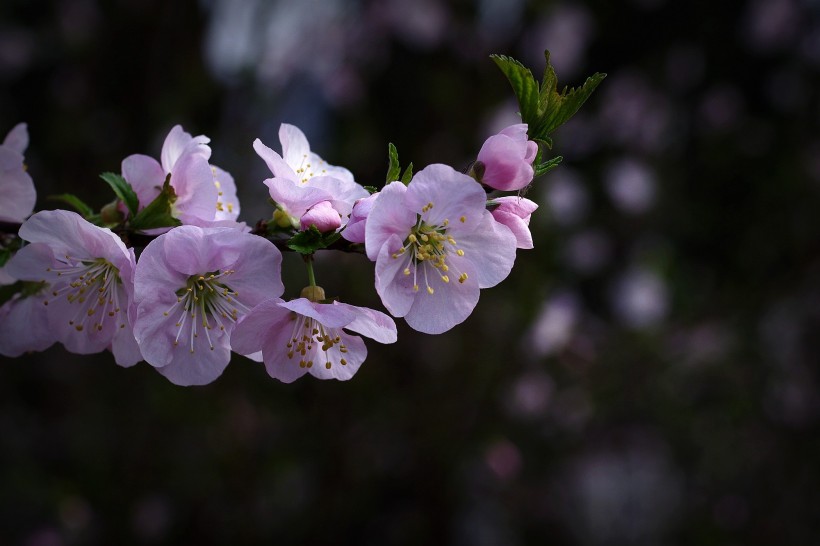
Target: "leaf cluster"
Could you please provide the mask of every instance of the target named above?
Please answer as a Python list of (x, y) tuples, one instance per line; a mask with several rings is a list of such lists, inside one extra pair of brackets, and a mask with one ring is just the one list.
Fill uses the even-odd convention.
[(542, 147), (552, 150), (551, 133), (570, 119), (586, 101), (605, 77), (605, 73), (596, 73), (586, 79), (582, 86), (575, 88), (564, 87), (559, 93), (557, 76), (551, 64), (549, 51), (544, 51), (546, 66), (540, 85), (534, 78), (531, 71), (515, 59), (502, 55), (490, 55), (493, 60), (509, 80), (518, 101), (522, 121), (528, 125), (528, 137), (541, 145), (535, 161), (535, 177), (543, 174), (556, 167), (562, 160), (561, 155), (542, 163)]

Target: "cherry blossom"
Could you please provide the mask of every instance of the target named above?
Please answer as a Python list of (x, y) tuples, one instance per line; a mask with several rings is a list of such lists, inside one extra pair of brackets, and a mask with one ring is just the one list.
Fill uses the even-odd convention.
[[(346, 224), (355, 202), (369, 195), (365, 189), (354, 181), (353, 176), (347, 169), (329, 164), (311, 151), (305, 135), (295, 126), (282, 123), (279, 134), (283, 152), (281, 156), (257, 138), (253, 144), (255, 150), (271, 170), (273, 177), (264, 181), (272, 199), (278, 204), (274, 219), (281, 227), (292, 227), (296, 229), (307, 229), (317, 215), (321, 217), (319, 231), (330, 231)], [(333, 209), (339, 217), (338, 226), (334, 227), (335, 221), (329, 222), (329, 208)], [(308, 213), (308, 219), (301, 220)]]
[(382, 343), (394, 343), (397, 338), (396, 326), (391, 318), (380, 312), (335, 301), (328, 303), (312, 300), (325, 297), (320, 287), (313, 287), (310, 298), (304, 297), (287, 302), (277, 298), (270, 299), (259, 304), (243, 318), (234, 331), (232, 338), (234, 349), (240, 352), (249, 353), (261, 350), (266, 370), (270, 376), (288, 384), (308, 373), (320, 379), (348, 380), (355, 374), (366, 357), (368, 351), (360, 336), (350, 335), (346, 330), (358, 333)]
[(138, 195), (140, 210), (158, 196), (166, 178), (170, 174), (170, 184), (176, 193), (176, 199), (172, 206), (172, 215), (183, 223), (205, 227), (221, 226), (234, 227), (240, 211), (235, 182), (229, 173), (208, 163), (211, 153), (207, 137), (201, 135), (193, 137), (179, 125), (175, 125), (164, 140), (159, 162), (147, 155), (135, 154), (123, 159), (121, 167), (122, 175)]
[(516, 240), (509, 228), (495, 221), (485, 207), (486, 201), (485, 192), (473, 179), (445, 165), (433, 164), (417, 173), (407, 187), (402, 182), (393, 182), (384, 188), (374, 203), (366, 224), (366, 251), (368, 257), (376, 262), (376, 289), (383, 303), (393, 316), (403, 317), (411, 327), (419, 331), (432, 334), (445, 332), (468, 317), (478, 302), (480, 289), (494, 286), (507, 277), (514, 263)]
[(145, 360), (172, 382), (179, 385), (202, 385), (213, 381), (224, 371), (230, 360), (231, 334), (237, 321), (259, 302), (283, 294), (284, 288), (280, 276), (282, 258), (278, 249), (269, 240), (232, 228), (201, 228), (194, 226), (180, 226), (150, 242), (141, 255), (136, 271), (135, 292), (138, 304), (134, 331)]
[[(30, 243), (18, 251), (7, 264), (7, 272), (17, 279), (48, 284), (46, 297), (41, 300), (43, 305), (48, 307), (48, 327), (53, 340), (59, 341), (71, 352), (82, 354), (96, 353), (108, 348), (113, 352), (117, 365), (130, 366), (142, 359), (134, 339), (129, 316), (133, 313), (133, 286), (135, 259), (133, 249), (126, 248), (120, 239), (108, 229), (95, 226), (73, 212), (59, 210), (38, 212), (26, 221), (19, 230), (20, 237)], [(33, 329), (42, 328), (42, 324), (34, 320)], [(35, 331), (31, 336), (39, 336), (43, 331)]]

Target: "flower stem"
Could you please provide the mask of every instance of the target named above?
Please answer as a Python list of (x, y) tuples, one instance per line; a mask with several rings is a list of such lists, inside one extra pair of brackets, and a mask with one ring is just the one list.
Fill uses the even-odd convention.
[(316, 286), (315, 276), (312, 263), (313, 263), (313, 254), (309, 254), (304, 256), (304, 260), (306, 265), (308, 276), (309, 285), (312, 287)]

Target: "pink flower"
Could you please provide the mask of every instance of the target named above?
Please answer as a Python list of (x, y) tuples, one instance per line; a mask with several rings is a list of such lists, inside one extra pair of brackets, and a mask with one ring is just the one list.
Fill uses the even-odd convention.
[(71, 352), (82, 354), (95, 353), (110, 348), (118, 365), (130, 366), (142, 359), (133, 336), (130, 317), (133, 312), (133, 285), (135, 262), (133, 250), (127, 248), (111, 230), (94, 226), (72, 211), (40, 211), (26, 221), (19, 230), (20, 237), (30, 243), (17, 252), (7, 265), (8, 273), (20, 280), (48, 283), (48, 293), (42, 304), (47, 304), (50, 334)]
[(485, 207), (486, 197), (484, 190), (471, 178), (445, 165), (429, 165), (416, 174), (408, 186), (396, 181), (385, 187), (373, 205), (366, 224), (366, 251), (369, 258), (376, 261), (376, 288), (385, 306), (395, 317), (404, 317), (411, 327), (425, 333), (441, 333), (464, 321), (474, 308), (479, 298), (479, 289), (494, 286), (509, 274), (515, 259), (515, 237), (507, 227), (495, 221)]
[(497, 205), (491, 211), (493, 218), (498, 222), (508, 227), (516, 237), (516, 244), (517, 248), (526, 249), (533, 249), (533, 243), (532, 236), (529, 229), (530, 218), (532, 213), (538, 208), (537, 204), (530, 200), (525, 198), (514, 196), (506, 196), (493, 199), (488, 203), (490, 206)]
[[(269, 190), (270, 196), (277, 204), (278, 210), (275, 218), (281, 227), (291, 226), (296, 229), (309, 227), (310, 222), (303, 222), (302, 218), (310, 209), (323, 202), (327, 202), (336, 212), (340, 219), (339, 226), (345, 225), (353, 207), (354, 202), (369, 195), (365, 189), (355, 182), (351, 173), (346, 169), (328, 164), (317, 155), (311, 152), (305, 135), (294, 125), (281, 124), (279, 135), (283, 151), (282, 157), (256, 138), (253, 145), (257, 153), (266, 163), (274, 176), (264, 181)], [(327, 211), (326, 205), (322, 205), (323, 210)]]
[(9, 357), (17, 357), (27, 352), (44, 350), (56, 342), (48, 323), (48, 307), (43, 304), (47, 288), (45, 284), (32, 283), (0, 307), (0, 322), (3, 326), (0, 330), (0, 354)]
[(140, 210), (158, 196), (167, 175), (171, 175), (170, 184), (174, 188), (177, 198), (172, 207), (172, 214), (184, 224), (197, 225), (203, 227), (223, 226), (234, 227), (240, 211), (234, 181), (230, 174), (208, 163), (211, 153), (207, 137), (201, 135), (193, 137), (179, 125), (175, 125), (167, 136), (163, 145), (159, 162), (149, 156), (138, 154), (131, 155), (123, 160), (121, 167), (123, 177), (129, 182), (138, 196)]
[(379, 193), (377, 192), (365, 198), (357, 200), (353, 207), (349, 222), (346, 227), (342, 232), (342, 237), (351, 242), (356, 243), (365, 243), (365, 232), (366, 220)]
[(527, 140), (527, 124), (516, 124), (502, 130), (499, 134), (489, 137), (484, 143), (477, 157), (477, 161), (474, 168), (480, 175), (479, 181), (495, 189), (506, 191), (518, 190), (526, 186), (532, 181), (534, 173), (532, 165), (539, 148), (535, 142)]
[(235, 229), (182, 226), (173, 229), (150, 242), (141, 255), (136, 271), (135, 288), (137, 308), (134, 332), (145, 360), (172, 382), (179, 385), (200, 385), (210, 383), (222, 373), (230, 361), (231, 334), (237, 321), (260, 301), (281, 295), (284, 289), (280, 276), (282, 258), (278, 249), (269, 240)]
[(391, 318), (380, 312), (337, 302), (320, 303), (301, 298), (287, 302), (275, 297), (261, 303), (243, 318), (234, 331), (232, 341), (235, 349), (245, 354), (261, 350), (266, 370), (270, 376), (286, 383), (293, 382), (307, 372), (320, 379), (348, 380), (354, 375), (367, 356), (367, 348), (360, 337), (347, 333), (345, 329), (367, 336), (381, 343), (394, 343), (397, 338), (396, 326)]
[(29, 141), (26, 123), (20, 123), (9, 132), (0, 146), (0, 196), (0, 221), (16, 223), (22, 223), (33, 211), (36, 201), (36, 193), (33, 182), (24, 165), (24, 154)]

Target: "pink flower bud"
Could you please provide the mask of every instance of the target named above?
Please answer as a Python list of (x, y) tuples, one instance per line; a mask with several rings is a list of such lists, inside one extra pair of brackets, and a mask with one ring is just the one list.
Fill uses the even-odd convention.
[(491, 136), (486, 140), (478, 154), (476, 171), (480, 174), (479, 181), (495, 189), (507, 191), (517, 190), (526, 186), (532, 181), (534, 173), (532, 165), (538, 150), (537, 143), (527, 140), (527, 124), (517, 124), (506, 128), (496, 135)]
[(318, 230), (323, 233), (333, 231), (341, 227), (341, 218), (338, 211), (335, 210), (329, 201), (321, 201), (313, 206), (301, 217), (300, 221), (301, 229), (309, 229), (311, 225), (315, 225)]

